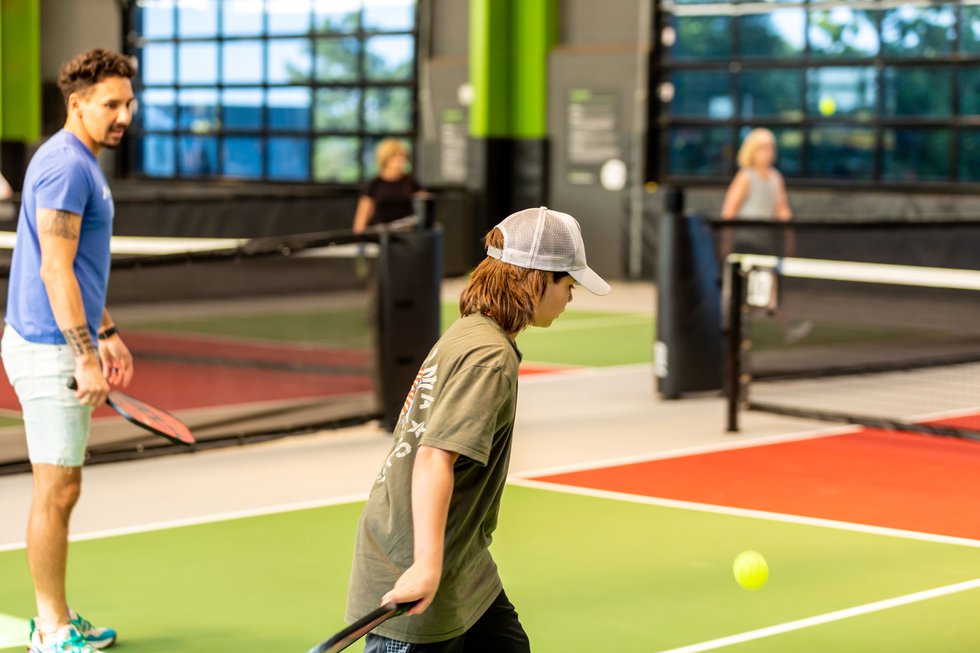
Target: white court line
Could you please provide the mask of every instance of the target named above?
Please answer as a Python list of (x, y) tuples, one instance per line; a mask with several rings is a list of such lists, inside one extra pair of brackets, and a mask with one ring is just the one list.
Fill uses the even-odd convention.
[(10, 615), (0, 613), (0, 649), (26, 646), (28, 643), (29, 625), (29, 621)]
[(697, 653), (716, 649), (828, 623), (936, 598), (952, 594), (980, 588), (980, 579), (971, 580), (845, 609), (734, 635), (700, 643), (662, 651), (658, 653)]
[(770, 521), (810, 526), (928, 542), (980, 548), (980, 540), (840, 521), (757, 510), (678, 500), (593, 489), (525, 479), (511, 478), (508, 483), (516, 486), (648, 505), (741, 517), (762, 519)]
[[(345, 504), (367, 500), (367, 493), (334, 498), (291, 503), (244, 510), (227, 512), (182, 519), (158, 522), (141, 525), (70, 535), (69, 541), (74, 542), (94, 540), (141, 533), (255, 517)], [(24, 549), (27, 544), (23, 542), (0, 545), (0, 552), (4, 552)]]

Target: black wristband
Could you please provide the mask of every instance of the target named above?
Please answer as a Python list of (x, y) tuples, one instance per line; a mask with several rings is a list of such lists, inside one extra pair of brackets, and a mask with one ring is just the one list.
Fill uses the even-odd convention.
[(107, 328), (103, 331), (99, 332), (97, 336), (99, 340), (106, 340), (110, 338), (118, 333), (118, 328), (114, 325)]

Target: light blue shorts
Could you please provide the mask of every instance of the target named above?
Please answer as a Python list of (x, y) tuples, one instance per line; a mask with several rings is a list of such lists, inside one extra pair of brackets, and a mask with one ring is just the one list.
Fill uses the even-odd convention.
[(3, 334), (0, 340), (0, 353), (6, 373), (17, 394), (23, 411), (30, 463), (77, 467), (83, 464), (90, 431), (92, 407), (81, 404), (67, 385), (74, 373), (75, 363), (71, 349), (66, 345), (37, 344), (26, 341), (9, 325), (4, 325)]

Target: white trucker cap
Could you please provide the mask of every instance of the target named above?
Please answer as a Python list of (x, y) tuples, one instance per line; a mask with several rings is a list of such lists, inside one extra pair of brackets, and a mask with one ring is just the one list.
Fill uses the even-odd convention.
[(610, 286), (587, 265), (584, 244), (579, 223), (570, 215), (542, 207), (522, 210), (510, 215), (495, 227), (502, 232), (504, 240), (503, 248), (488, 247), (488, 255), (509, 264), (524, 268), (568, 273), (575, 281), (594, 294), (605, 295), (610, 292)]

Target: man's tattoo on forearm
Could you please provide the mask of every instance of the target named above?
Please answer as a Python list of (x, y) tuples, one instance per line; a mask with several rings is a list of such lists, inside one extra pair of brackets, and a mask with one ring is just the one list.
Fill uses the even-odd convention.
[(79, 236), (80, 223), (77, 224), (76, 215), (70, 212), (62, 210), (51, 210), (43, 212), (40, 224), (41, 230), (46, 233), (71, 240), (78, 240)]
[(92, 340), (91, 335), (86, 325), (82, 325), (61, 331), (66, 341), (72, 349), (75, 356), (82, 356), (91, 353), (97, 353), (97, 349)]

